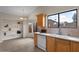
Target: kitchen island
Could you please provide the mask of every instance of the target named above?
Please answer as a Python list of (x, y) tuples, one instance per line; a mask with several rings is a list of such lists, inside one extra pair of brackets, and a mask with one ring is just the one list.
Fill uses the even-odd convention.
[[(79, 38), (77, 37), (68, 36), (64, 35), (55, 34), (51, 34), (45, 33), (35, 32), (34, 35), (34, 43), (35, 47), (38, 47), (39, 48), (38, 44), (39, 40), (38, 39), (38, 35), (41, 36), (45, 37), (47, 38), (41, 38), (40, 41), (42, 39), (42, 42), (44, 40), (45, 41), (43, 46), (45, 48), (43, 49), (42, 50), (50, 52), (79, 52)], [(46, 39), (47, 40), (45, 40), (45, 39)], [(46, 43), (45, 44), (45, 42), (46, 42)], [(40, 47), (40, 49), (41, 49), (41, 48)]]

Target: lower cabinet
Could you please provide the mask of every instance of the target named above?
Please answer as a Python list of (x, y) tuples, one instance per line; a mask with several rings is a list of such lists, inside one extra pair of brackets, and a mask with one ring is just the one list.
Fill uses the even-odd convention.
[(71, 48), (70, 41), (62, 39), (50, 37), (47, 36), (47, 51), (50, 52), (70, 52), (71, 50)]
[[(63, 39), (51, 37), (50, 36), (46, 36), (46, 40), (43, 39), (45, 38), (38, 40), (40, 41), (39, 42), (43, 42), (40, 44), (43, 45), (44, 49), (47, 49), (48, 52), (79, 52), (79, 42), (71, 41)], [(37, 43), (38, 39), (37, 41), (38, 37), (37, 39), (37, 34), (34, 34), (34, 45), (37, 46), (38, 46), (38, 42)], [(46, 43), (44, 45), (44, 42), (45, 40)], [(41, 41), (39, 40), (44, 40), (44, 41)], [(45, 46), (46, 44), (46, 48)]]
[(61, 39), (56, 39), (56, 45), (55, 45), (57, 53), (58, 52), (69, 52), (70, 50), (70, 41), (65, 40)]
[(79, 52), (79, 42), (77, 42), (71, 41), (71, 52)]
[(47, 35), (47, 51), (50, 52), (54, 52), (55, 50), (55, 38), (49, 37)]

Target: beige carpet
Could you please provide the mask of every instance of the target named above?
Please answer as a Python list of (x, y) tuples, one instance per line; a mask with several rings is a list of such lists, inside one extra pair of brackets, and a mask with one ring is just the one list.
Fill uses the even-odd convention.
[(23, 38), (19, 39), (15, 39), (7, 40), (1, 43), (0, 44), (0, 52), (43, 52), (43, 51), (35, 47), (34, 46), (34, 42), (32, 38)]

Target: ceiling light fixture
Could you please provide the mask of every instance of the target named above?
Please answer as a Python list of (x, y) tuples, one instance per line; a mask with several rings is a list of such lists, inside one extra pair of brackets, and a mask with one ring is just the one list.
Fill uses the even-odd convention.
[(22, 10), (22, 15), (19, 19), (23, 20), (24, 18), (24, 7)]
[(19, 18), (22, 20), (25, 18), (21, 17)]

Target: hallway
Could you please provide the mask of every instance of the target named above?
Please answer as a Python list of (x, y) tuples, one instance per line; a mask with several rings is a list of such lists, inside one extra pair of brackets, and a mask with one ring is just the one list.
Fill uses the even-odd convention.
[(0, 44), (0, 52), (43, 52), (43, 51), (39, 49), (34, 47), (34, 43), (32, 38), (19, 38), (21, 39), (17, 39), (7, 40), (1, 43)]

